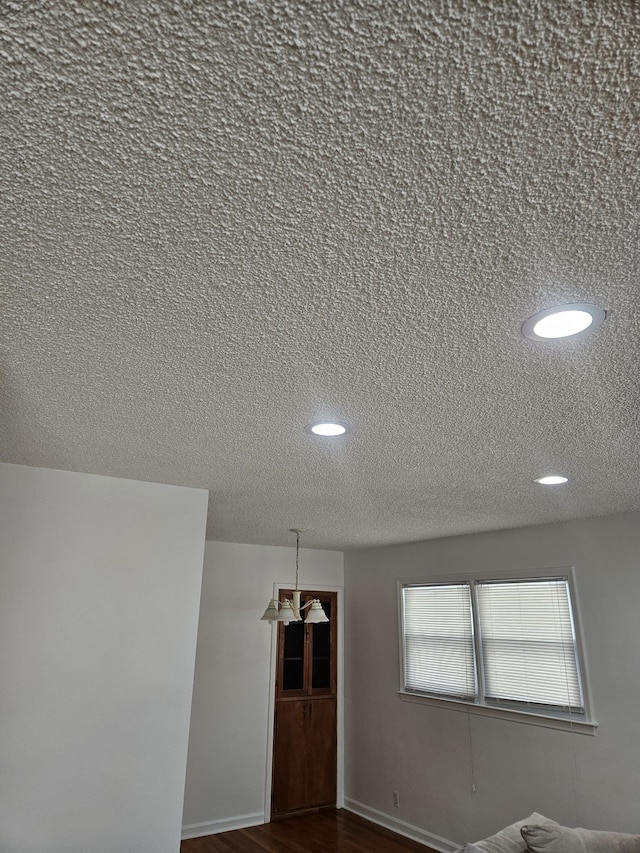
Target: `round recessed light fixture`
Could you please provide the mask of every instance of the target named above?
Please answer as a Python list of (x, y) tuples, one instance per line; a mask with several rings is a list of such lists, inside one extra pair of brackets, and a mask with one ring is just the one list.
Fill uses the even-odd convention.
[(304, 430), (317, 436), (330, 437), (334, 437), (342, 435), (347, 432), (347, 427), (339, 422), (335, 422), (323, 421), (324, 422), (313, 423), (306, 426)]
[(548, 475), (550, 476), (545, 476), (535, 479), (534, 483), (535, 482), (542, 485), (560, 485), (568, 482), (568, 478), (560, 475)]
[(522, 334), (530, 340), (539, 341), (551, 340), (575, 335), (588, 329), (594, 329), (601, 325), (606, 315), (604, 310), (595, 305), (584, 303), (575, 303), (553, 307), (540, 312), (528, 319), (522, 326)]

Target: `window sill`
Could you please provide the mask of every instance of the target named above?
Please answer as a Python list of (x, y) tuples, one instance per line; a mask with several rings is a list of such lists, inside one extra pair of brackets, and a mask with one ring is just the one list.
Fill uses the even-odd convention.
[(432, 697), (403, 691), (398, 691), (399, 698), (403, 701), (432, 706), (458, 712), (468, 713), (479, 716), (496, 718), (513, 722), (564, 731), (574, 732), (585, 735), (595, 736), (598, 724), (594, 722), (548, 716), (510, 709), (492, 707), (459, 700)]

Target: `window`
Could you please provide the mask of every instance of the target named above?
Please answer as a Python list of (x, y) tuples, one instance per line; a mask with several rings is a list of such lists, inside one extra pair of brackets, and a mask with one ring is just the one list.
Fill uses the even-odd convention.
[(548, 716), (586, 718), (569, 578), (562, 577), (498, 580), (476, 579), (453, 583), (402, 583), (401, 588), (402, 692), (466, 702), (485, 707), (513, 709)]
[(468, 584), (434, 585), (404, 587), (404, 641), (405, 687), (410, 690), (448, 695), (465, 699), (477, 697), (477, 690), (470, 588)]

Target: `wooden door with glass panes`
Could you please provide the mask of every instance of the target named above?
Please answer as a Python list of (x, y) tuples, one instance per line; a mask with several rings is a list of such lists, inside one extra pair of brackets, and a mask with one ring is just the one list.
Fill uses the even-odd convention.
[[(303, 621), (278, 626), (278, 639), (272, 797), (272, 817), (277, 818), (302, 810), (336, 805), (337, 746), (336, 695), (337, 631), (337, 594), (333, 592), (304, 591), (301, 597), (302, 605), (313, 599), (319, 599), (329, 622), (307, 624)], [(280, 600), (291, 599), (292, 591), (282, 590)], [(308, 608), (302, 611), (303, 620), (308, 612)]]

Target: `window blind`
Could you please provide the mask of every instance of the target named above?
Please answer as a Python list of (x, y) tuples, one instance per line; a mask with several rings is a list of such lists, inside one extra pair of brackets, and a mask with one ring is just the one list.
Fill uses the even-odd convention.
[(477, 694), (477, 682), (474, 655), (473, 623), (471, 607), (471, 595), (469, 583), (449, 585), (407, 586), (403, 588), (404, 685), (406, 690), (440, 694), (458, 698), (475, 698)]
[(550, 706), (580, 713), (584, 711), (568, 582), (564, 579), (542, 579), (538, 580), (503, 582), (476, 582), (479, 628), (483, 661), (484, 699)]

